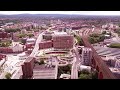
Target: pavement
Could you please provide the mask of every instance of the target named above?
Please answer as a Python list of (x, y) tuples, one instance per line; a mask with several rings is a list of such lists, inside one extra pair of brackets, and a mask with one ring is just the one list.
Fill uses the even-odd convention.
[(79, 54), (78, 53), (77, 48), (74, 48), (75, 56), (73, 60), (73, 63), (71, 71), (71, 79), (78, 79), (78, 66), (80, 62)]

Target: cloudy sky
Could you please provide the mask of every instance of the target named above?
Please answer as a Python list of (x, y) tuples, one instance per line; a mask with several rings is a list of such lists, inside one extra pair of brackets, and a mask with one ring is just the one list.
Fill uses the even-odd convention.
[(0, 11), (0, 14), (5, 14), (9, 15), (14, 14), (73, 14), (86, 15), (120, 15), (120, 11)]

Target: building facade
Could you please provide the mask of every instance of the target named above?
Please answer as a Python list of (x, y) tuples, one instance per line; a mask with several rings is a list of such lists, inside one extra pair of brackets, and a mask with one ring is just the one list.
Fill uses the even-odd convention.
[(31, 78), (33, 75), (33, 71), (35, 58), (33, 57), (28, 57), (22, 66), (23, 78)]
[(8, 38), (8, 33), (6, 32), (0, 32), (0, 38)]
[(88, 66), (92, 65), (91, 64), (92, 54), (92, 50), (89, 48), (85, 48), (87, 47), (83, 48), (82, 49), (82, 64)]
[(53, 38), (53, 48), (56, 49), (69, 49), (73, 48), (74, 38), (73, 36), (69, 35), (54, 35)]
[(39, 45), (39, 49), (41, 49), (52, 48), (53, 46), (53, 42), (51, 41), (42, 41), (44, 42), (40, 42)]
[(13, 53), (13, 49), (9, 47), (0, 47), (0, 53)]

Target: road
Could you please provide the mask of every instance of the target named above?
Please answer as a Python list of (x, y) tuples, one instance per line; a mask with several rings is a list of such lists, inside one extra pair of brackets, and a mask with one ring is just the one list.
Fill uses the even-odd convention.
[[(75, 46), (73, 49), (74, 49), (75, 55), (73, 62), (72, 68), (71, 71), (71, 79), (78, 79), (78, 66), (81, 65), (81, 61), (82, 61), (80, 58), (79, 53), (78, 55), (78, 50)], [(80, 36), (87, 36), (92, 33), (96, 31), (93, 29), (94, 30), (89, 29), (85, 29), (87, 30), (84, 30)]]
[(81, 61), (78, 53), (77, 48), (74, 47), (75, 57), (74, 58), (72, 67), (71, 72), (71, 79), (78, 79), (78, 66), (80, 62)]
[(35, 56), (38, 52), (39, 48), (39, 44), (42, 40), (42, 34), (45, 32), (41, 32), (43, 33), (40, 33), (37, 39), (33, 50), (29, 57), (35, 57)]
[[(41, 33), (40, 33), (37, 39), (33, 50), (29, 57), (35, 57), (38, 52), (39, 48), (39, 44), (42, 40), (43, 39), (42, 36), (44, 32), (43, 32)], [(54, 26), (49, 28), (45, 31), (48, 31), (53, 28), (54, 28)]]
[[(35, 57), (38, 52), (39, 48), (39, 44), (42, 40), (42, 34), (45, 32), (41, 32), (38, 37), (35, 44), (34, 48), (32, 52), (29, 56), (30, 57)], [(6, 72), (4, 72), (0, 75), (0, 79), (3, 79), (5, 76)], [(50, 31), (48, 30), (54, 27), (52, 27), (48, 28), (47, 31)], [(17, 75), (19, 72), (16, 72)], [(19, 70), (18, 69), (18, 71), (19, 71)], [(57, 71), (56, 70), (56, 72), (57, 72)]]

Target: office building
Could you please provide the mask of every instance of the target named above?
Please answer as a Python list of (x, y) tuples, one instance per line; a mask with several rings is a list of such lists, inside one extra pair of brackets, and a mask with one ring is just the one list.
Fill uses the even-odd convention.
[(82, 63), (83, 65), (90, 66), (91, 64), (92, 55), (92, 51), (91, 48), (85, 48), (87, 47), (83, 48), (82, 49)]
[(52, 34), (54, 33), (50, 32), (45, 32), (43, 35), (43, 39), (47, 40), (51, 40), (52, 38)]
[(33, 75), (33, 71), (35, 58), (33, 57), (28, 57), (22, 66), (23, 78), (31, 78)]
[(73, 48), (74, 38), (73, 40), (74, 37), (70, 35), (65, 34), (61, 35), (63, 34), (60, 35), (59, 33), (58, 35), (54, 35), (53, 38), (53, 48), (56, 49), (69, 49)]
[(39, 49), (41, 49), (52, 48), (53, 46), (53, 44), (51, 40), (47, 41), (43, 41), (39, 43)]
[(6, 32), (0, 32), (0, 38), (8, 38), (8, 33)]

